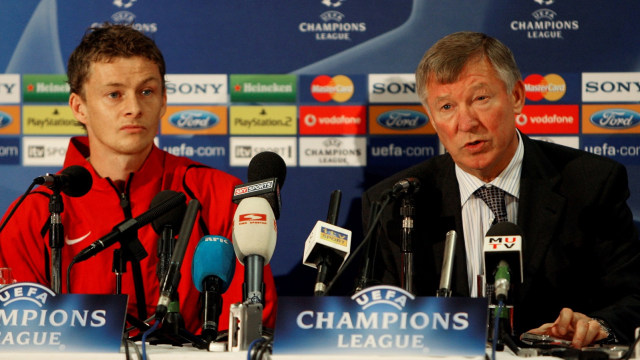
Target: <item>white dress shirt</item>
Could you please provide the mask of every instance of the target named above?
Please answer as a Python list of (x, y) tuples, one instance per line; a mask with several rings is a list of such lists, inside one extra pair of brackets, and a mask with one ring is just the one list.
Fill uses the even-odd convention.
[(459, 184), (462, 212), (463, 229), (467, 261), (467, 269), (471, 297), (478, 296), (477, 276), (484, 274), (483, 247), (484, 236), (491, 226), (495, 216), (483, 200), (473, 194), (480, 186), (496, 186), (505, 191), (505, 198), (508, 221), (516, 224), (518, 202), (520, 191), (520, 178), (524, 149), (521, 137), (518, 131), (518, 144), (516, 152), (507, 167), (490, 183), (486, 183), (474, 176), (465, 172), (457, 165), (455, 166), (456, 176)]

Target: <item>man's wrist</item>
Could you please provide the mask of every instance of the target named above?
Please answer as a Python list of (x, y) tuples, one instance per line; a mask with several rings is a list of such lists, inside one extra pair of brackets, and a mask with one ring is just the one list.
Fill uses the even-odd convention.
[(607, 337), (600, 340), (596, 341), (596, 343), (603, 344), (613, 344), (617, 343), (617, 339), (614, 332), (613, 331), (609, 325), (605, 320), (598, 318), (593, 318), (593, 320), (597, 321), (599, 324), (602, 330), (603, 330), (607, 333)]

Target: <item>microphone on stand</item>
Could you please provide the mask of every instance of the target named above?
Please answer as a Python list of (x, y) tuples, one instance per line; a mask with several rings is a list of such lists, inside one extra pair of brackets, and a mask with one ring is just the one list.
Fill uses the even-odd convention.
[(89, 171), (85, 168), (79, 165), (73, 165), (64, 169), (58, 174), (50, 174), (48, 173), (43, 176), (38, 177), (33, 180), (33, 184), (45, 186), (47, 187), (55, 192), (62, 192), (71, 197), (80, 197), (86, 194), (92, 187), (92, 177)]
[(332, 194), (330, 200), (330, 204), (326, 222), (318, 221), (306, 241), (303, 258), (303, 264), (317, 269), (318, 271), (314, 291), (314, 296), (321, 296), (325, 295), (327, 288), (327, 280), (334, 277), (336, 273), (349, 255), (351, 243), (351, 238), (352, 234), (350, 230), (344, 229), (335, 225), (337, 220), (341, 196), (340, 190), (335, 190)]
[[(119, 241), (121, 237), (124, 233), (128, 233), (132, 231), (136, 231), (143, 226), (160, 216), (166, 213), (173, 208), (186, 200), (186, 196), (179, 191), (177, 194), (161, 203), (157, 206), (148, 210), (137, 217), (130, 219), (124, 221), (114, 227), (111, 232), (101, 238), (88, 246), (75, 256), (73, 260), (74, 263), (83, 261), (97, 254), (103, 250)], [(147, 256), (146, 251), (139, 242), (136, 245), (135, 242), (128, 242), (127, 246), (130, 246), (131, 252), (138, 261)]]
[[(158, 262), (156, 271), (158, 280), (161, 281), (168, 270), (175, 243), (175, 238), (178, 233), (186, 211), (186, 203), (181, 202), (166, 213), (160, 216), (151, 222), (152, 227), (157, 235), (160, 236), (157, 252)], [(163, 190), (154, 197), (151, 202), (150, 207), (154, 207), (158, 205), (177, 194), (177, 192), (172, 190)]]
[(275, 152), (261, 152), (252, 158), (248, 167), (248, 177), (249, 183), (236, 186), (233, 193), (232, 201), (238, 204), (233, 220), (233, 244), (236, 255), (240, 263), (244, 266), (243, 303), (232, 304), (230, 308), (229, 327), (229, 343), (228, 348), (232, 351), (246, 350), (251, 342), (262, 336), (262, 314), (264, 306), (265, 285), (263, 280), (264, 268), (269, 262), (274, 252), (277, 238), (277, 221), (280, 215), (281, 203), (280, 192), (286, 176), (286, 166), (284, 160)]
[[(49, 227), (49, 234), (50, 256), (51, 261), (50, 268), (50, 277), (51, 289), (57, 294), (61, 293), (62, 287), (62, 250), (64, 243), (64, 227), (61, 220), (61, 215), (64, 209), (63, 199), (59, 192), (62, 192), (71, 197), (79, 197), (84, 195), (92, 188), (92, 177), (89, 171), (84, 167), (77, 165), (73, 165), (64, 169), (58, 174), (48, 174), (34, 179), (32, 184), (42, 185), (47, 187), (53, 191), (49, 198), (49, 210), (50, 214)], [(13, 210), (7, 219), (13, 214)]]
[(261, 152), (253, 157), (250, 162), (248, 168), (248, 183), (237, 185), (234, 189), (234, 193), (232, 199), (233, 203), (240, 203), (242, 199), (253, 197), (261, 197), (267, 200), (272, 208), (276, 220), (280, 218), (281, 202), (280, 191), (284, 183), (286, 176), (286, 165), (283, 159), (277, 153), (271, 152)]
[(506, 301), (512, 284), (521, 283), (523, 278), (522, 250), (523, 234), (522, 230), (516, 224), (509, 222), (499, 222), (491, 227), (484, 238), (484, 270), (485, 276), (493, 272), (494, 278), (495, 295)]
[[(395, 183), (392, 188), (387, 190), (381, 195), (380, 200), (381, 204), (372, 208), (370, 224), (366, 234), (361, 242), (346, 260), (336, 274), (327, 285), (325, 292), (329, 291), (340, 277), (344, 271), (364, 246), (370, 244), (370, 240), (373, 236), (385, 208), (398, 197), (405, 195), (412, 195), (420, 189), (420, 181), (416, 178), (405, 178)], [(403, 264), (412, 262), (411, 254), (403, 253)], [(412, 220), (403, 222), (403, 224), (412, 224)], [(403, 244), (407, 237), (403, 233)], [(370, 250), (375, 252), (375, 246)], [(405, 277), (405, 273), (402, 280), (406, 282)]]
[(414, 224), (413, 219), (415, 215), (415, 202), (412, 196), (420, 190), (420, 181), (416, 178), (405, 178), (395, 183), (392, 189), (391, 196), (402, 196), (402, 205), (399, 211), (403, 217), (402, 226), (401, 260), (402, 268), (401, 287), (411, 293), (414, 293), (413, 271), (414, 267), (413, 252), (413, 242)]
[(202, 238), (199, 242), (194, 253), (192, 265), (192, 276), (194, 284), (201, 295), (202, 337), (208, 344), (216, 339), (218, 332), (219, 319), (223, 306), (222, 294), (226, 292), (234, 276), (236, 260), (233, 246), (227, 238), (220, 236), (213, 236), (209, 235)]
[(200, 209), (200, 205), (199, 201), (195, 199), (191, 199), (187, 206), (184, 218), (181, 225), (178, 238), (176, 242), (174, 251), (172, 255), (168, 270), (163, 280), (160, 285), (160, 296), (157, 303), (155, 320), (162, 320), (167, 313), (170, 307), (170, 303), (175, 300), (173, 295), (177, 290), (179, 282), (181, 277), (180, 270), (186, 251), (191, 234), (196, 221), (198, 212)]
[(238, 259), (245, 267), (245, 277), (243, 287), (244, 298), (246, 302), (264, 304), (264, 289), (263, 274), (264, 268), (269, 262), (274, 252), (277, 239), (277, 226), (274, 213), (266, 199), (259, 197), (251, 197), (242, 200), (236, 210), (233, 221), (233, 246)]
[(492, 271), (494, 280), (493, 287), (494, 295), (488, 294), (491, 303), (496, 304), (493, 316), (496, 320), (493, 326), (493, 335), (489, 334), (500, 347), (504, 343), (510, 346), (513, 342), (511, 338), (513, 326), (512, 305), (504, 309), (510, 293), (518, 289), (512, 289), (512, 285), (522, 283), (523, 279), (522, 245), (523, 239), (523, 232), (516, 224), (509, 222), (499, 222), (489, 229), (484, 239), (484, 272), (486, 278)]

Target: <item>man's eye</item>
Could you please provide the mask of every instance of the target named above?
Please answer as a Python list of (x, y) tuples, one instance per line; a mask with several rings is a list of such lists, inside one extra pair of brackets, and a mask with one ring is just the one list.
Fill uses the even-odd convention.
[(119, 93), (115, 92), (111, 92), (113, 93), (109, 93), (108, 96), (109, 98), (116, 99), (119, 97)]
[(449, 104), (445, 104), (447, 105), (443, 105), (442, 108), (441, 106), (442, 110), (448, 110), (452, 108), (453, 107)]
[(147, 96), (151, 95), (152, 94), (152, 90), (148, 89), (142, 90), (142, 95)]

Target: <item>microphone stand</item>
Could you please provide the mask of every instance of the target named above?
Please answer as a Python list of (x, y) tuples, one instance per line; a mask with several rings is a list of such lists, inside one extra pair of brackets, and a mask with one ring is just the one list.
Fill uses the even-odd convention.
[(64, 208), (62, 197), (59, 190), (53, 190), (49, 203), (50, 219), (49, 244), (51, 249), (51, 268), (50, 275), (51, 289), (57, 294), (61, 293), (62, 266), (61, 259), (61, 251), (64, 244), (64, 228), (62, 223), (60, 214), (63, 212)]
[[(373, 278), (373, 273), (374, 263), (377, 251), (377, 237), (375, 237), (367, 243), (365, 251), (366, 252), (364, 260), (360, 271), (360, 275), (356, 282), (355, 288), (354, 292), (358, 292), (370, 286), (371, 279)], [(377, 201), (371, 204), (370, 214), (368, 222), (370, 224), (370, 228), (374, 229), (378, 227), (378, 223), (373, 221), (380, 210), (381, 203)]]
[(414, 231), (413, 221), (413, 217), (415, 214), (415, 206), (413, 197), (410, 195), (403, 196), (400, 213), (403, 217), (402, 226), (402, 245), (401, 252), (402, 268), (401, 287), (410, 293), (414, 293), (413, 284), (413, 271), (414, 267), (413, 254), (412, 239)]

